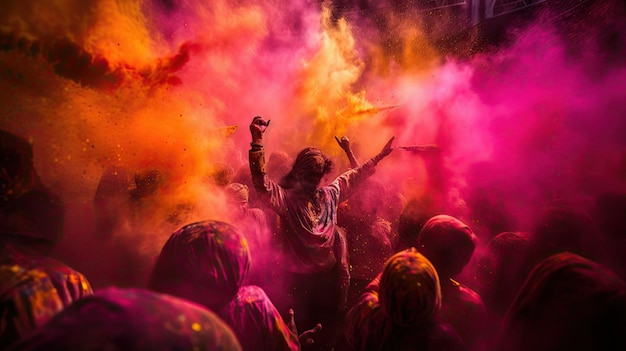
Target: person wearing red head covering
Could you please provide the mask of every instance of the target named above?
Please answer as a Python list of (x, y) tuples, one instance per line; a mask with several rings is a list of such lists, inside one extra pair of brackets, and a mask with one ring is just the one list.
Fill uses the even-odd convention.
[(262, 203), (276, 212), (280, 218), (283, 243), (282, 268), (291, 276), (292, 284), (289, 295), (295, 300), (294, 306), (302, 318), (296, 323), (310, 329), (319, 321), (324, 328), (316, 345), (325, 350), (332, 349), (338, 335), (336, 326), (347, 308), (347, 296), (349, 284), (349, 272), (345, 237), (338, 231), (337, 220), (337, 208), (340, 203), (349, 197), (355, 186), (374, 173), (377, 163), (392, 152), (391, 144), (394, 138), (390, 139), (380, 153), (359, 167), (348, 171), (340, 175), (327, 186), (321, 186), (322, 179), (331, 172), (332, 162), (319, 148), (307, 147), (299, 152), (290, 171), (277, 183), (267, 176), (263, 143), (263, 135), (270, 122), (257, 115), (252, 121), (250, 127), (252, 141), (249, 153), (249, 163), (254, 187)]
[(588, 259), (569, 252), (564, 252), (549, 257), (537, 264), (530, 273), (506, 313), (493, 349), (497, 351), (524, 351), (528, 350), (541, 351), (611, 351), (626, 350), (626, 285), (609, 268)]
[(248, 244), (244, 236), (233, 226), (227, 223), (218, 221), (204, 221), (187, 225), (173, 233), (162, 249), (154, 268), (149, 286), (152, 290), (184, 298), (205, 306), (214, 311), (231, 327), (237, 336), (244, 350), (300, 350), (300, 345), (297, 333), (285, 322), (263, 290), (257, 286), (245, 286), (244, 282), (250, 266), (250, 254)]
[(100, 350), (113, 351), (195, 350), (202, 351), (241, 351), (241, 347), (232, 330), (213, 312), (199, 305), (183, 299), (142, 289), (132, 288), (123, 289), (115, 288), (106, 288), (77, 302), (57, 315), (46, 324), (9, 350), (14, 351), (49, 351), (53, 350), (92, 351)]
[(38, 327), (42, 326), (55, 315), (79, 299), (92, 294), (92, 288), (83, 274), (48, 256), (63, 234), (65, 210), (61, 199), (42, 184), (33, 164), (33, 153), (31, 145), (25, 140), (8, 132), (0, 131), (0, 349), (7, 347)]
[(463, 343), (451, 326), (441, 323), (439, 316), (442, 300), (439, 277), (433, 265), (428, 259), (413, 248), (398, 252), (388, 259), (381, 274), (368, 285), (367, 292), (362, 295), (361, 301), (348, 312), (346, 323), (346, 340), (349, 350), (361, 351), (408, 350), (442, 351), (465, 350)]
[(441, 287), (443, 299), (442, 308), (442, 319), (446, 322), (451, 324), (462, 338), (470, 350), (483, 350), (487, 347), (488, 329), (485, 325), (488, 319), (486, 308), (480, 296), (473, 290), (455, 280), (469, 262), (475, 249), (477, 239), (471, 229), (465, 224), (456, 218), (448, 215), (437, 215), (428, 220), (421, 229), (418, 238), (418, 250), (428, 258), (434, 265), (441, 279)]
[(506, 311), (532, 267), (528, 268), (530, 259), (529, 255), (530, 245), (529, 233), (524, 232), (504, 232), (495, 236), (488, 242), (476, 264), (473, 271), (477, 291), (484, 300), (488, 313), (489, 321), (487, 325), (490, 335), (495, 335)]

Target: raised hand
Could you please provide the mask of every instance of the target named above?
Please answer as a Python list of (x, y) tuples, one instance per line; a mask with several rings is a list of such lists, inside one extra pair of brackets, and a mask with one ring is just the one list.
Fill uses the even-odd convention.
[(339, 145), (345, 152), (349, 152), (350, 148), (350, 143), (349, 139), (345, 136), (343, 136), (340, 138), (339, 139), (336, 135), (335, 138), (335, 139)]
[(262, 139), (263, 134), (269, 125), (270, 124), (270, 120), (265, 120), (260, 116), (255, 116), (252, 121), (250, 125), (250, 130), (253, 142), (257, 141)]
[(390, 154), (393, 150), (394, 148), (391, 146), (395, 138), (395, 136), (393, 136), (386, 144), (383, 148), (379, 154), (379, 155), (381, 159), (385, 157)]
[[(299, 339), (301, 347), (308, 346), (313, 344), (315, 335), (322, 329), (322, 326), (319, 322), (315, 327), (306, 331), (299, 335)], [(292, 332), (298, 335), (297, 328), (295, 322), (295, 314), (293, 309), (289, 309), (289, 319), (288, 326)]]

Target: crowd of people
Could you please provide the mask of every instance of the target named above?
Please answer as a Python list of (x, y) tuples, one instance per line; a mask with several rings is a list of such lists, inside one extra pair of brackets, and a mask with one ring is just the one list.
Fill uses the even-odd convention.
[[(264, 140), (270, 122), (258, 116), (252, 119), (248, 165), (236, 171), (222, 166), (216, 183), (230, 216), (183, 223), (169, 236), (141, 286), (92, 288), (88, 277), (48, 255), (63, 234), (64, 205), (59, 196), (43, 184), (34, 166), (32, 146), (21, 137), (0, 130), (0, 350), (342, 350), (515, 351), (626, 350), (626, 270), (623, 263), (626, 228), (624, 219), (626, 194), (614, 193), (600, 195), (592, 212), (564, 203), (547, 203), (539, 208), (532, 228), (518, 228), (513, 221), (502, 220), (499, 227), (447, 213), (426, 197), (401, 200), (403, 194), (389, 194), (390, 187), (374, 175), (379, 163), (394, 151), (392, 137), (375, 156), (361, 163), (357, 159), (346, 136), (335, 140), (347, 156), (349, 167), (341, 173), (335, 169), (337, 162), (318, 148), (306, 147), (293, 157), (282, 151), (271, 152), (266, 164)], [(112, 238), (123, 224), (122, 213), (131, 214), (158, 189), (161, 174), (156, 169), (131, 175), (114, 168), (106, 169), (94, 198), (96, 236), (106, 240)], [(486, 217), (503, 212), (502, 208), (481, 208)], [(494, 229), (475, 233), (474, 224)], [(123, 271), (131, 263), (123, 261), (116, 265)]]

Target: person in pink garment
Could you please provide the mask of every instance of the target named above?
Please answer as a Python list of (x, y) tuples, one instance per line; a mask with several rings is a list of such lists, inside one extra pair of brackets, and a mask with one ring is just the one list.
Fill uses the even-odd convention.
[(548, 351), (581, 351), (585, 350), (606, 351), (626, 350), (626, 285), (610, 268), (591, 260), (570, 252), (563, 252), (544, 259), (533, 268), (510, 305), (501, 324), (499, 334), (495, 339), (493, 351), (520, 351), (525, 350)]
[(45, 324), (53, 317), (78, 300), (93, 293), (90, 283), (82, 273), (49, 256), (52, 251), (63, 235), (65, 209), (62, 200), (42, 183), (34, 167), (32, 146), (24, 139), (19, 136), (0, 130), (0, 349), (4, 349), (39, 327)]
[(184, 298), (204, 306), (217, 313), (232, 329), (237, 336), (243, 350), (299, 350), (301, 346), (299, 338), (293, 325), (285, 322), (263, 290), (257, 286), (244, 284), (250, 265), (251, 258), (247, 241), (237, 228), (225, 222), (208, 220), (189, 224), (174, 232), (164, 246), (154, 267), (149, 286), (151, 290)]
[(46, 324), (36, 330), (9, 350), (14, 351), (54, 351), (58, 350), (89, 351), (101, 350), (114, 351), (192, 350), (215, 351), (242, 351), (241, 347), (232, 329), (213, 312), (197, 304), (184, 299), (143, 289), (110, 287), (98, 290), (95, 294), (82, 299), (58, 314)]
[(477, 238), (471, 229), (457, 218), (447, 215), (438, 215), (429, 219), (422, 228), (418, 236), (417, 249), (433, 263), (441, 280), (442, 302), (442, 320), (453, 326), (466, 345), (469, 350), (477, 351), (486, 350), (489, 336), (486, 325), (488, 320), (487, 310), (480, 295), (468, 287), (456, 280), (464, 268), (470, 261), (475, 249)]

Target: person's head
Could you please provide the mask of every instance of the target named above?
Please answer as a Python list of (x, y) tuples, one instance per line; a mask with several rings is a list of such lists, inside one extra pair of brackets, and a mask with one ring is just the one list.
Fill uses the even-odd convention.
[(318, 148), (309, 147), (302, 150), (297, 156), (291, 169), (287, 175), (285, 175), (281, 181), (281, 186), (288, 188), (294, 188), (298, 186), (306, 190), (316, 189), (320, 184), (325, 175), (329, 174), (332, 170), (333, 164), (331, 160)]
[(510, 303), (532, 267), (529, 267), (529, 241), (528, 234), (524, 232), (504, 232), (497, 235), (488, 242), (475, 268), (475, 278), (479, 286), (478, 291), (484, 299), (485, 304), (491, 313), (498, 316), (503, 316)]
[(218, 221), (204, 221), (189, 224), (174, 232), (164, 246), (155, 264), (150, 282), (150, 288), (156, 291), (182, 297), (201, 304), (213, 309), (218, 309), (228, 303), (237, 293), (242, 285), (250, 267), (250, 255), (248, 245), (243, 235), (233, 226), (227, 223)]
[(379, 297), (382, 310), (392, 323), (398, 326), (413, 326), (431, 322), (441, 307), (441, 291), (439, 278), (436, 269), (429, 260), (413, 248), (396, 253), (388, 259), (385, 265), (381, 276)]
[(249, 196), (248, 203), (250, 207), (259, 207), (259, 200), (258, 195), (254, 188), (249, 163), (245, 163), (245, 164), (239, 167), (236, 171), (231, 180), (232, 183), (239, 183), (243, 184), (247, 186), (249, 190)]
[(198, 305), (176, 297), (140, 289), (128, 289), (108, 288), (98, 291), (93, 295), (78, 300), (54, 317), (47, 323), (13, 347), (12, 351), (61, 350), (90, 351), (100, 350), (123, 351), (179, 350), (236, 351), (242, 349), (234, 333), (227, 324), (211, 311)]
[(229, 183), (225, 188), (226, 195), (226, 199), (228, 206), (238, 213), (244, 213), (248, 209), (249, 191), (248, 187), (244, 184), (240, 183)]
[(531, 249), (536, 263), (550, 256), (558, 253), (567, 251), (592, 259), (596, 260), (601, 258), (600, 240), (599, 240), (593, 219), (588, 213), (583, 210), (567, 205), (556, 204), (545, 207), (536, 222), (531, 237)]
[(451, 278), (459, 274), (469, 262), (474, 252), (476, 245), (476, 237), (470, 228), (465, 224), (456, 218), (448, 215), (437, 215), (428, 220), (424, 225), (421, 230), (418, 237), (418, 250), (426, 256), (435, 266), (441, 277)]
[(521, 350), (555, 351), (586, 350), (626, 350), (626, 285), (612, 271), (597, 263), (572, 253), (565, 252), (550, 257), (537, 264), (529, 274), (507, 312), (502, 324), (496, 350), (516, 351)]
[(43, 253), (48, 253), (60, 239), (63, 233), (65, 212), (62, 200), (41, 183), (34, 167), (32, 146), (22, 138), (7, 132), (0, 130), (0, 240), (33, 248)]
[(144, 197), (156, 194), (164, 182), (164, 177), (163, 173), (159, 170), (155, 169), (145, 169), (135, 173), (134, 178), (135, 188), (132, 196), (136, 199), (140, 199)]
[(418, 247), (418, 239), (419, 233), (426, 222), (437, 213), (432, 208), (431, 198), (424, 197), (426, 198), (415, 198), (408, 201), (401, 211), (398, 221), (398, 241), (396, 249), (399, 250), (405, 249), (411, 247)]
[(289, 154), (284, 151), (273, 151), (269, 156), (266, 164), (267, 174), (270, 179), (280, 179), (288, 173), (290, 169), (289, 167), (293, 162), (293, 158), (289, 156)]
[(235, 172), (233, 168), (229, 165), (224, 163), (217, 163), (212, 166), (209, 173), (208, 177), (210, 181), (214, 184), (219, 187), (223, 187), (227, 185), (231, 182)]

